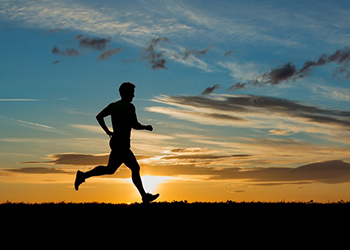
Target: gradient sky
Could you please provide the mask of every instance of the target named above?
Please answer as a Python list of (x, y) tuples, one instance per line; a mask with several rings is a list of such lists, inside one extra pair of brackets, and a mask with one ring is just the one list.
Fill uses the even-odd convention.
[(67, 201), (132, 202), (141, 200), (130, 181), (130, 171), (124, 166), (113, 176), (89, 179), (77, 193), (72, 186), (77, 169), (86, 170), (107, 162), (109, 150), (108, 139), (96, 122), (95, 115), (111, 102), (119, 99), (118, 86), (125, 81), (136, 83), (136, 96), (134, 100), (139, 120), (143, 124), (152, 124), (155, 131), (132, 131), (132, 149), (139, 159), (147, 192), (161, 192), (160, 200), (219, 201), (329, 201), (350, 200), (350, 48), (350, 1), (223, 1), (170, 1), (104, 0), (98, 1), (0, 0), (0, 202), (9, 201), (41, 202), (48, 201)]

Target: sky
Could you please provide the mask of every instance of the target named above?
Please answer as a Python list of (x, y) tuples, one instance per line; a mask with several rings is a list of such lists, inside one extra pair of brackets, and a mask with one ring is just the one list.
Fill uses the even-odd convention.
[(86, 171), (97, 165), (106, 165), (109, 153), (108, 137), (98, 125), (94, 116), (110, 103), (119, 100), (118, 88), (122, 82), (129, 81), (136, 85), (134, 103), (140, 123), (153, 126), (153, 131), (132, 131), (132, 149), (139, 161), (146, 191), (160, 193), (160, 201), (184, 200), (193, 201), (304, 201), (333, 202), (350, 200), (350, 42), (350, 3), (346, 1), (276, 1), (250, 0), (246, 1), (152, 0), (53, 1), (49, 0), (0, 0), (0, 202), (71, 202), (109, 202), (118, 203), (142, 201), (130, 179), (130, 170), (123, 165), (114, 175), (88, 179), (77, 193), (73, 187), (76, 170)]

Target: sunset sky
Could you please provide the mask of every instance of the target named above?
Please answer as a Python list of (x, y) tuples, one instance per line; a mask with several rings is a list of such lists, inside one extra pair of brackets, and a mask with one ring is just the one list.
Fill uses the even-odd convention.
[(139, 161), (146, 191), (160, 193), (160, 201), (184, 200), (193, 201), (332, 201), (350, 201), (350, 46), (350, 1), (307, 1), (249, 0), (245, 1), (169, 0), (102, 0), (98, 1), (84, 0), (0, 0), (0, 202), (47, 202), (51, 201), (82, 202), (141, 202), (140, 198), (130, 179), (130, 170), (123, 166), (114, 175), (88, 179), (77, 193), (73, 187), (76, 170), (90, 170), (97, 165), (106, 165), (109, 152), (109, 138), (98, 125), (94, 116), (110, 103), (119, 99), (118, 87), (122, 82), (129, 81), (137, 85), (134, 102), (140, 123), (153, 126), (154, 131), (132, 131), (132, 149)]

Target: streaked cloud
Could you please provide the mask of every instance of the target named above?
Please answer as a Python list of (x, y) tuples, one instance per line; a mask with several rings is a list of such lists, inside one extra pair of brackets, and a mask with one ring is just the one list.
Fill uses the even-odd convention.
[(159, 37), (157, 38), (153, 38), (143, 50), (141, 56), (140, 54), (141, 59), (146, 60), (151, 64), (151, 68), (154, 70), (161, 69), (167, 69), (166, 64), (166, 60), (163, 56), (163, 52), (158, 49), (157, 47), (161, 46), (158, 44), (166, 43), (170, 42), (170, 39), (166, 37)]
[(336, 128), (346, 131), (350, 131), (350, 111), (320, 108), (319, 107), (279, 98), (262, 96), (227, 95), (203, 96), (169, 96), (163, 95), (157, 97), (154, 101), (173, 106), (176, 108), (168, 107), (148, 107), (146, 110), (153, 112), (162, 113), (174, 117), (204, 124), (208, 124), (220, 126), (234, 126), (256, 128), (263, 128), (276, 129), (275, 126), (284, 123), (285, 129), (297, 132), (299, 131), (312, 132), (311, 127), (316, 132), (323, 133), (327, 130), (333, 130)]
[(232, 76), (236, 81), (240, 81), (247, 82), (257, 78), (258, 77), (263, 73), (263, 68), (266, 67), (261, 65), (256, 62), (238, 62), (233, 61), (231, 62), (227, 62), (219, 61), (217, 64), (222, 67), (228, 69), (230, 72), (230, 76)]
[(107, 60), (107, 59), (111, 58), (111, 56), (120, 52), (122, 48), (120, 47), (116, 48), (118, 49), (113, 49), (112, 46), (110, 49), (102, 53), (99, 57), (99, 59), (103, 60)]
[[(138, 130), (132, 130), (132, 138), (138, 140), (143, 140), (141, 139), (150, 140), (168, 140), (173, 138), (173, 137), (169, 135), (165, 135), (153, 132), (144, 131)], [(96, 125), (76, 124), (70, 124), (71, 127), (89, 132), (104, 134), (104, 132), (100, 126)]]
[(334, 53), (329, 55), (323, 54), (316, 60), (306, 60), (303, 65), (303, 66), (298, 69), (296, 65), (291, 62), (287, 62), (260, 75), (257, 75), (257, 72), (254, 72), (254, 67), (252, 72), (246, 73), (250, 70), (246, 67), (252, 67), (252, 65), (247, 64), (244, 66), (239, 65), (235, 63), (225, 62), (218, 62), (219, 65), (232, 71), (231, 75), (234, 77), (245, 81), (245, 84), (249, 84), (257, 86), (274, 85), (278, 85), (288, 81), (293, 81), (310, 76), (314, 68), (327, 65), (333, 63), (337, 65), (333, 72), (332, 77), (345, 75), (344, 78), (346, 79), (350, 78), (350, 51), (349, 47), (345, 47), (342, 49), (337, 49)]
[(20, 168), (6, 169), (3, 171), (7, 171), (16, 173), (31, 174), (66, 174), (71, 172), (56, 168), (42, 167), (26, 167), (24, 168)]
[(62, 154), (52, 154), (47, 157), (53, 160), (45, 161), (37, 161), (21, 162), (24, 164), (47, 164), (66, 165), (72, 165), (76, 166), (83, 165), (106, 165), (108, 161), (109, 155), (110, 154), (98, 155), (81, 154), (71, 153), (66, 153)]
[[(182, 154), (179, 150), (175, 150), (177, 154), (165, 156), (152, 161), (142, 166), (142, 171), (148, 175), (167, 176), (202, 176), (208, 180), (239, 180), (245, 182), (266, 185), (298, 184), (325, 183), (350, 183), (350, 163), (339, 160), (327, 161), (312, 163), (293, 168), (289, 167), (271, 167), (249, 168), (240, 167), (233, 164), (229, 167), (223, 167), (213, 166), (212, 162), (220, 161), (233, 163), (238, 159), (248, 159), (253, 156), (247, 155), (220, 155), (189, 153)], [(67, 154), (54, 154), (49, 156), (55, 160), (47, 162), (23, 162), (26, 164), (40, 163), (72, 166), (88, 166), (105, 164), (108, 159), (106, 155)], [(9, 172), (25, 174), (71, 174), (72, 170), (68, 169), (41, 167), (26, 167), (22, 168), (4, 169), (3, 172)], [(126, 168), (118, 172), (116, 178), (126, 178)], [(138, 156), (139, 160), (153, 159), (150, 156)], [(158, 165), (157, 161), (163, 163)], [(174, 164), (176, 161), (181, 163)]]
[(344, 88), (332, 86), (329, 86), (323, 85), (319, 83), (312, 84), (308, 83), (306, 87), (310, 88), (313, 93), (316, 94), (316, 97), (319, 97), (339, 101), (344, 101), (349, 102), (350, 100), (350, 89), (348, 88)]
[(5, 99), (0, 99), (0, 101), (5, 102), (27, 102), (36, 101), (40, 101), (40, 99), (28, 99), (12, 98), (9, 98)]
[(200, 94), (204, 95), (208, 95), (212, 93), (214, 93), (212, 92), (216, 89), (219, 89), (220, 87), (220, 85), (219, 84), (215, 84), (215, 85), (211, 87), (208, 87)]
[(58, 49), (57, 46), (54, 46), (52, 50), (53, 55), (54, 54), (66, 56), (70, 56), (74, 57), (79, 55), (79, 53), (76, 49), (72, 48), (67, 48), (63, 50)]
[(55, 130), (55, 128), (47, 125), (36, 123), (26, 121), (20, 120), (19, 119), (16, 121), (22, 124), (29, 125), (35, 127), (46, 129), (51, 130)]
[(80, 34), (74, 39), (77, 39), (79, 42), (79, 47), (88, 49), (97, 50), (104, 50), (107, 44), (111, 41), (111, 37), (107, 38), (97, 38), (99, 37), (94, 38), (84, 37), (84, 36)]
[(238, 83), (232, 85), (232, 86), (227, 89), (227, 91), (234, 91), (236, 90), (245, 89), (247, 85), (247, 83), (242, 83), (238, 82)]

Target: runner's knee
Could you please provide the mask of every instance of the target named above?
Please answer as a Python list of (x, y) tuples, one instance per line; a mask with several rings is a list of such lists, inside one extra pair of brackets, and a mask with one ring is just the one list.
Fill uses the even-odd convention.
[(132, 172), (132, 174), (139, 174), (140, 170), (140, 166), (138, 164), (134, 166), (133, 166), (131, 170)]
[(105, 174), (110, 174), (110, 175), (115, 173), (116, 169), (115, 167), (110, 166), (106, 166), (105, 170)]

